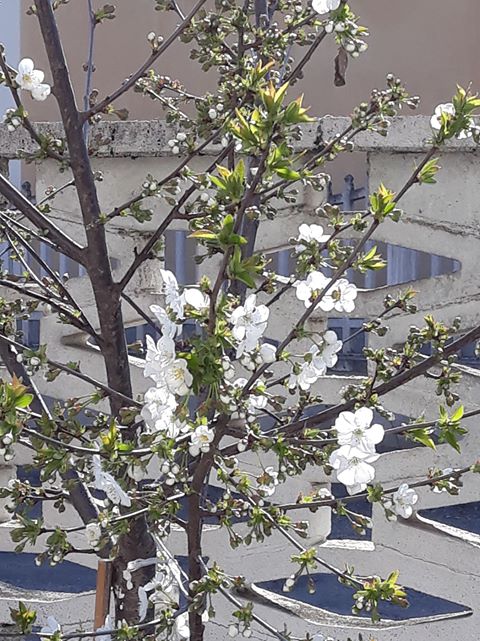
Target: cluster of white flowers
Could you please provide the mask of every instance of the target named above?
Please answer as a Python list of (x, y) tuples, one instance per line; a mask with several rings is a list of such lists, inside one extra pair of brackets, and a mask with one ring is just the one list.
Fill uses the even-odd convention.
[(336, 472), (337, 480), (345, 485), (348, 493), (353, 494), (363, 491), (375, 476), (375, 468), (370, 464), (374, 462), (381, 456), (375, 451), (375, 446), (383, 440), (384, 434), (384, 428), (378, 424), (372, 424), (373, 412), (369, 407), (359, 408), (356, 412), (341, 412), (336, 421), (334, 427), (337, 433), (337, 439), (340, 447), (330, 455), (329, 462)]
[[(356, 286), (343, 277), (331, 285), (332, 280), (319, 271), (314, 271), (309, 273), (306, 279), (302, 281), (296, 281), (294, 284), (297, 298), (304, 302), (305, 307), (309, 308), (313, 303), (324, 311), (328, 312), (334, 310), (338, 312), (350, 313), (354, 310), (355, 306), (354, 302), (358, 294)], [(325, 293), (320, 297), (321, 292)]]
[[(453, 103), (449, 102), (440, 104), (436, 107), (434, 113), (431, 118), (430, 123), (432, 128), (439, 131), (442, 127), (442, 117), (447, 116), (450, 120), (456, 116), (456, 111), (455, 107)], [(472, 135), (472, 131), (469, 129), (463, 129), (456, 137), (459, 139), (464, 139), (469, 137)], [(474, 124), (473, 119), (470, 119), (470, 125), (472, 128)]]
[(233, 326), (232, 331), (233, 336), (238, 342), (236, 355), (239, 359), (245, 352), (249, 353), (256, 349), (259, 341), (267, 327), (269, 315), (269, 308), (265, 305), (256, 305), (256, 294), (251, 294), (246, 299), (244, 305), (240, 305), (231, 313), (230, 320)]
[(337, 354), (341, 349), (343, 344), (338, 338), (335, 332), (331, 330), (327, 330), (323, 336), (321, 346), (314, 344), (304, 356), (302, 364), (296, 364), (289, 378), (288, 387), (291, 389), (298, 387), (304, 391), (309, 390), (312, 385), (321, 377), (325, 375), (328, 368), (334, 367), (338, 360)]
[(307, 247), (313, 243), (322, 244), (328, 241), (331, 235), (325, 234), (322, 226), (315, 224), (308, 225), (304, 223), (299, 226), (299, 233), (296, 239), (297, 245), (296, 243), (295, 249), (298, 254), (308, 248)]
[(274, 494), (275, 490), (279, 483), (278, 478), (278, 472), (275, 471), (273, 467), (269, 466), (270, 467), (265, 468), (262, 475), (257, 479), (258, 484), (257, 488), (260, 493), (264, 496), (271, 496)]
[(397, 491), (392, 494), (391, 500), (385, 500), (384, 507), (391, 512), (388, 516), (389, 520), (396, 520), (397, 515), (407, 519), (411, 517), (413, 513), (413, 506), (418, 502), (418, 494), (412, 489), (411, 489), (407, 483), (402, 483), (399, 487)]
[(171, 148), (172, 154), (177, 155), (179, 154), (182, 148), (187, 146), (187, 135), (183, 132), (178, 132), (175, 138), (169, 140), (167, 144)]
[(102, 469), (100, 456), (95, 454), (92, 458), (95, 484), (95, 488), (99, 490), (104, 491), (110, 501), (116, 505), (122, 505), (126, 507), (131, 507), (131, 500), (127, 493), (122, 488), (112, 475)]
[(2, 122), (6, 125), (9, 132), (13, 132), (19, 127), (20, 127), (22, 123), (21, 119), (18, 115), (16, 110), (11, 108), (12, 109), (7, 109), (3, 117)]
[(339, 8), (341, 0), (312, 0), (312, 6), (313, 10), (322, 15)]
[(85, 530), (85, 536), (90, 547), (96, 549), (99, 545), (102, 534), (102, 530), (100, 524), (94, 521), (87, 524)]
[(195, 429), (191, 435), (191, 443), (189, 447), (189, 451), (192, 456), (197, 456), (201, 453), (205, 453), (209, 451), (211, 443), (214, 437), (214, 433), (212, 429), (207, 426), (202, 424)]
[(51, 88), (49, 84), (43, 83), (44, 77), (44, 72), (40, 70), (35, 69), (34, 62), (28, 58), (24, 58), (19, 62), (18, 71), (16, 78), (16, 82), (20, 88), (30, 92), (33, 99), (39, 101), (44, 101), (51, 94)]
[(152, 379), (157, 384), (145, 393), (141, 416), (145, 422), (148, 431), (152, 433), (163, 433), (174, 439), (184, 427), (175, 417), (177, 405), (176, 396), (184, 396), (189, 394), (193, 379), (188, 369), (186, 359), (177, 358), (174, 339), (181, 331), (181, 326), (177, 321), (182, 320), (188, 308), (201, 312), (209, 308), (209, 298), (197, 288), (185, 288), (181, 294), (176, 277), (171, 271), (161, 270), (165, 301), (170, 312), (158, 305), (152, 305), (150, 309), (160, 323), (161, 337), (155, 342), (150, 336), (146, 337), (147, 350), (145, 361), (144, 376)]
[[(354, 58), (360, 57), (358, 56), (367, 50), (369, 44), (357, 37), (358, 31), (357, 25), (348, 19), (346, 22), (337, 19), (335, 22), (331, 20), (326, 23), (324, 28), (327, 33), (331, 33), (334, 31), (338, 34), (341, 46)], [(340, 5), (341, 0), (312, 0), (312, 6), (313, 10), (322, 15), (338, 9)], [(348, 31), (348, 35), (342, 35)], [(361, 35), (367, 35), (364, 31)]]

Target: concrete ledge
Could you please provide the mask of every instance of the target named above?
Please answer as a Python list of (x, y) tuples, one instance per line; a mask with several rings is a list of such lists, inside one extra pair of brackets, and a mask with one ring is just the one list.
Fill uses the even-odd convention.
[[(121, 122), (105, 121), (91, 128), (90, 144), (98, 157), (158, 157), (171, 155), (171, 151), (167, 144), (168, 140), (174, 136), (176, 129), (160, 120), (130, 121)], [(386, 137), (370, 132), (361, 132), (355, 140), (356, 150), (363, 152), (420, 152), (428, 149), (431, 132), (428, 116), (400, 116), (392, 119), (392, 124)], [(348, 126), (350, 119), (346, 117), (339, 117), (327, 115), (315, 122), (303, 126), (304, 137), (298, 144), (298, 151), (314, 147), (319, 134), (325, 142), (340, 134)], [(9, 133), (5, 125), (0, 125), (0, 157), (10, 159), (16, 158), (18, 149), (31, 153), (35, 151), (36, 147), (24, 130), (20, 129), (13, 133)], [(473, 152), (477, 147), (471, 139), (450, 141), (444, 146), (447, 151)], [(57, 137), (62, 135), (62, 127), (60, 123), (36, 123), (39, 133), (44, 134), (49, 133)], [(220, 144), (209, 145), (205, 150), (206, 156), (220, 150)]]

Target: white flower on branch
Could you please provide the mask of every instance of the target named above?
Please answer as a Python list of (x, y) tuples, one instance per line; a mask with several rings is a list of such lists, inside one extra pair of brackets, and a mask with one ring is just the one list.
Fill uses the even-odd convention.
[(182, 296), (184, 304), (188, 304), (196, 310), (201, 311), (205, 310), (209, 308), (209, 297), (205, 294), (198, 288), (186, 288), (183, 293)]
[(348, 445), (344, 445), (330, 454), (329, 462), (336, 472), (336, 476), (338, 481), (346, 486), (348, 494), (355, 494), (364, 490), (367, 486), (375, 477), (375, 468), (369, 464), (379, 459), (379, 454), (367, 452), (356, 447)]
[(162, 289), (167, 304), (177, 316), (179, 318), (183, 318), (184, 312), (184, 304), (182, 296), (180, 294), (177, 280), (174, 274), (170, 271), (161, 269), (160, 272), (163, 282)]
[(262, 364), (268, 364), (272, 363), (276, 361), (276, 356), (277, 348), (273, 345), (269, 343), (264, 343), (260, 346), (259, 353), (259, 357)]
[(160, 323), (160, 327), (162, 335), (173, 339), (181, 334), (182, 330), (182, 326), (173, 322), (168, 315), (165, 309), (158, 305), (151, 305), (150, 309)]
[(375, 454), (375, 446), (383, 440), (384, 434), (384, 428), (379, 424), (372, 424), (373, 416), (373, 412), (370, 408), (364, 407), (352, 412), (341, 412), (335, 422), (335, 428), (339, 445), (347, 445), (364, 451), (368, 453)]
[(57, 620), (52, 616), (48, 616), (46, 625), (41, 628), (40, 634), (52, 635), (57, 632), (61, 632), (61, 627)]
[(146, 340), (147, 347), (146, 360), (144, 371), (144, 376), (149, 377), (156, 382), (159, 388), (166, 388), (170, 393), (182, 396), (188, 393), (193, 380), (193, 378), (187, 367), (187, 363), (183, 358), (176, 359), (175, 344), (172, 338), (163, 335), (156, 343), (151, 337), (147, 335)]
[(175, 397), (168, 389), (160, 387), (152, 387), (144, 394), (144, 405), (141, 411), (141, 416), (145, 422), (148, 432), (152, 433), (159, 432), (170, 438), (177, 438), (179, 431), (179, 426), (174, 418), (174, 414), (177, 404)]
[(144, 370), (144, 376), (152, 378), (156, 382), (164, 382), (164, 370), (171, 365), (175, 359), (175, 344), (172, 338), (163, 335), (156, 343), (151, 336), (147, 335), (146, 340), (147, 351), (145, 358), (146, 362)]
[(257, 478), (258, 485), (257, 489), (265, 496), (271, 496), (274, 494), (276, 487), (279, 483), (278, 478), (278, 472), (275, 471), (273, 467), (269, 466), (264, 470), (262, 475)]
[(298, 372), (292, 372), (288, 381), (288, 386), (291, 390), (298, 386), (304, 391), (308, 391), (313, 384), (315, 384), (321, 375), (312, 362), (304, 362), (299, 368)]
[(31, 95), (34, 100), (39, 101), (45, 101), (51, 93), (51, 89), (50, 85), (46, 84), (45, 82), (34, 87), (31, 91)]
[(340, 5), (341, 0), (312, 0), (312, 9), (321, 15), (337, 9)]
[(296, 252), (299, 253), (303, 251), (307, 248), (307, 244), (313, 243), (324, 244), (330, 237), (330, 235), (324, 234), (322, 226), (315, 224), (309, 225), (305, 223), (299, 226), (299, 234), (296, 240), (298, 244), (295, 247)]
[(102, 531), (100, 525), (96, 522), (91, 522), (86, 525), (85, 532), (85, 536), (90, 547), (94, 549), (98, 547), (102, 535)]
[(357, 296), (357, 287), (342, 277), (330, 287), (331, 279), (326, 277), (322, 272), (314, 271), (308, 274), (307, 278), (303, 281), (296, 281), (294, 285), (298, 299), (304, 302), (305, 307), (309, 308), (324, 290), (325, 292), (315, 304), (324, 311), (335, 311), (349, 313), (353, 311), (355, 307), (354, 301)]
[(237, 359), (245, 352), (249, 352), (255, 349), (267, 326), (269, 315), (269, 308), (265, 305), (256, 305), (256, 294), (250, 294), (243, 305), (239, 305), (232, 313), (230, 317), (230, 321), (233, 326), (232, 333), (234, 337), (239, 343), (237, 347)]
[(337, 353), (341, 350), (343, 343), (338, 338), (334, 331), (328, 330), (323, 337), (323, 343), (322, 348), (314, 344), (304, 356), (304, 362), (299, 366), (295, 366), (293, 371), (289, 378), (288, 387), (292, 389), (298, 386), (306, 392), (320, 377), (325, 375), (327, 370), (335, 365), (338, 359)]
[[(434, 113), (431, 118), (430, 123), (431, 127), (436, 130), (440, 130), (443, 125), (443, 119), (445, 116), (449, 119), (455, 118), (456, 112), (454, 104), (450, 102), (440, 104), (436, 107)], [(473, 134), (467, 130), (463, 130), (455, 136), (459, 139), (464, 139), (471, 136)], [(471, 126), (474, 122), (470, 119)]]
[(192, 456), (197, 456), (201, 453), (205, 453), (209, 451), (210, 447), (210, 443), (212, 442), (214, 437), (214, 433), (212, 429), (205, 425), (199, 425), (194, 431), (191, 435), (191, 443), (189, 447), (189, 451)]
[(175, 359), (166, 369), (164, 373), (164, 378), (166, 387), (171, 393), (182, 396), (188, 394), (193, 381), (192, 374), (188, 371), (186, 359)]
[(397, 515), (407, 519), (411, 517), (413, 513), (413, 506), (418, 502), (418, 494), (412, 489), (411, 489), (407, 483), (402, 483), (399, 487), (397, 491), (393, 493), (391, 501), (386, 501), (385, 506), (386, 507), (391, 510)]
[(116, 505), (122, 505), (126, 507), (131, 507), (131, 500), (127, 493), (123, 490), (119, 484), (110, 473), (104, 471), (101, 466), (100, 455), (93, 455), (93, 465), (95, 480), (95, 487), (99, 490), (104, 491), (110, 501)]
[(17, 75), (15, 79), (20, 88), (27, 91), (31, 91), (43, 83), (44, 77), (44, 72), (40, 70), (35, 69), (34, 62), (29, 58), (24, 58), (19, 62)]
[(319, 303), (319, 306), (322, 310), (327, 311), (335, 310), (339, 312), (344, 312), (349, 313), (353, 311), (355, 307), (354, 301), (358, 294), (356, 286), (345, 279), (341, 278), (328, 290)]
[(324, 275), (324, 274), (318, 271), (311, 271), (304, 281), (296, 281), (293, 285), (296, 290), (296, 295), (299, 300), (304, 302), (305, 307), (310, 307), (314, 299), (317, 298), (318, 294), (327, 287), (331, 280)]
[(323, 348), (321, 352), (321, 357), (325, 364), (326, 368), (331, 368), (335, 366), (338, 360), (338, 352), (340, 352), (342, 348), (343, 344), (341, 340), (339, 340), (337, 334), (332, 330), (327, 330), (323, 336)]

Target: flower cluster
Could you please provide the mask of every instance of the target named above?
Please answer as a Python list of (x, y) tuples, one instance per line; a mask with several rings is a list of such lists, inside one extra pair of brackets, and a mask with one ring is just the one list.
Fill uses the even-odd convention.
[(402, 517), (402, 518), (407, 519), (411, 517), (413, 513), (413, 506), (418, 502), (418, 494), (412, 489), (411, 489), (407, 483), (402, 483), (396, 491), (392, 495), (391, 499), (385, 501), (384, 506), (386, 509), (389, 520), (395, 521), (398, 515)]
[(7, 126), (7, 130), (11, 133), (15, 131), (19, 127), (21, 126), (22, 122), (21, 118), (17, 110), (11, 108), (7, 109), (3, 117), (2, 122)]
[(374, 462), (381, 456), (375, 451), (375, 446), (383, 440), (384, 430), (380, 424), (372, 424), (373, 412), (370, 408), (364, 407), (352, 412), (341, 412), (336, 420), (334, 428), (337, 433), (339, 448), (331, 453), (329, 463), (336, 472), (337, 480), (345, 485), (348, 493), (353, 494), (363, 491), (375, 476), (375, 468), (370, 464)]
[(302, 281), (296, 281), (294, 284), (297, 298), (304, 303), (305, 307), (309, 308), (312, 304), (327, 312), (334, 310), (338, 312), (350, 313), (354, 310), (355, 306), (354, 302), (358, 294), (356, 286), (346, 279), (342, 278), (331, 284), (332, 280), (319, 271), (313, 271), (308, 274), (306, 279)]
[(40, 70), (35, 69), (33, 60), (25, 58), (19, 62), (17, 75), (15, 80), (19, 87), (22, 89), (30, 92), (33, 99), (39, 101), (45, 101), (51, 92), (51, 88), (49, 84), (43, 83), (44, 77), (44, 72)]
[[(446, 122), (454, 120), (457, 116), (457, 113), (454, 104), (451, 102), (439, 104), (436, 108), (431, 118), (430, 123), (431, 127), (435, 130), (440, 131)], [(465, 128), (458, 132), (456, 136), (459, 139), (464, 139), (469, 137), (473, 134), (469, 128)], [(470, 126), (473, 126), (473, 119), (469, 119)]]
[(297, 243), (295, 249), (297, 253), (304, 251), (307, 247), (313, 243), (320, 244), (326, 243), (329, 239), (331, 235), (325, 234), (322, 226), (315, 224), (309, 225), (305, 223), (299, 226), (299, 233), (296, 240)]
[(338, 359), (337, 353), (341, 350), (343, 344), (338, 338), (335, 332), (331, 330), (327, 330), (323, 336), (322, 341), (320, 345), (315, 344), (310, 349), (303, 357), (302, 363), (295, 363), (291, 374), (288, 381), (288, 386), (291, 390), (297, 387), (306, 392), (320, 377), (325, 375), (328, 368), (334, 367)]
[(322, 15), (335, 10), (339, 8), (341, 0), (312, 0), (312, 6), (313, 10)]
[(246, 299), (244, 305), (240, 305), (234, 309), (230, 317), (230, 321), (232, 324), (232, 332), (234, 339), (238, 340), (236, 355), (238, 359), (246, 352), (251, 352), (256, 349), (259, 341), (267, 327), (269, 315), (269, 308), (265, 305), (256, 305), (256, 294), (251, 294)]

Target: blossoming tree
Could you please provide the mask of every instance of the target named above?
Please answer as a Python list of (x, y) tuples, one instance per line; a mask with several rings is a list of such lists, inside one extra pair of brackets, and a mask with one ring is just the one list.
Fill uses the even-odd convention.
[[(344, 0), (218, 0), (209, 8), (205, 0), (190, 3), (186, 14), (175, 0), (155, 0), (155, 9), (178, 13), (178, 27), (166, 38), (148, 33), (146, 62), (113, 93), (101, 99), (91, 86), (93, 58), (88, 59), (85, 107), (78, 109), (57, 26), (56, 11), (68, 11), (67, 0), (34, 0), (29, 12), (38, 20), (49, 62), (48, 72), (37, 70), (32, 59), (13, 60), (2, 50), (0, 82), (10, 91), (16, 105), (3, 116), (9, 132), (24, 127), (39, 149), (26, 160), (54, 159), (71, 180), (34, 206), (2, 175), (0, 192), (11, 207), (0, 213), (1, 235), (25, 270), (20, 280), (3, 271), (0, 285), (16, 293), (1, 299), (0, 355), (13, 378), (1, 383), (1, 454), (10, 461), (19, 442), (31, 449), (42, 480), (35, 499), (53, 501), (60, 511), (68, 499), (82, 519), (86, 541), (101, 559), (111, 560), (115, 621), (106, 621), (101, 638), (179, 638), (201, 641), (215, 612), (215, 598), (225, 598), (233, 610), (228, 634), (249, 636), (253, 621), (281, 640), (311, 638), (300, 629), (291, 632), (259, 617), (249, 601), (240, 600), (232, 589), (249, 586), (240, 566), (231, 573), (202, 552), (207, 517), (226, 530), (225, 546), (255, 545), (276, 530), (292, 548), (296, 569), (283, 588), (289, 592), (302, 574), (320, 565), (355, 589), (353, 613), (366, 608), (376, 620), (380, 599), (405, 607), (408, 599), (394, 572), (388, 577), (362, 577), (324, 562), (318, 550), (304, 547), (305, 523), (292, 521), (289, 512), (329, 507), (343, 515), (350, 500), (360, 497), (382, 505), (388, 518), (410, 518), (419, 497), (411, 486), (384, 488), (375, 478), (376, 447), (386, 434), (373, 412), (388, 414), (381, 404), (382, 396), (438, 367), (444, 404), (439, 415), (388, 428), (423, 446), (433, 446), (432, 434), (458, 449), (463, 409), (451, 386), (459, 380), (451, 365), (459, 348), (480, 338), (480, 326), (462, 334), (459, 326), (447, 327), (428, 316), (424, 326), (409, 333), (400, 349), (364, 350), (370, 373), (360, 385), (347, 387), (335, 406), (317, 410), (323, 377), (336, 363), (343, 344), (333, 331), (310, 324), (312, 313), (353, 313), (358, 291), (347, 275), (385, 267), (383, 257), (365, 245), (384, 221), (401, 219), (400, 201), (412, 186), (435, 182), (438, 155), (445, 140), (478, 134), (472, 118), (480, 100), (460, 88), (451, 103), (440, 105), (432, 118), (431, 148), (398, 193), (381, 184), (371, 194), (367, 210), (348, 214), (328, 204), (317, 209), (318, 224), (300, 223), (291, 244), (294, 267), (289, 277), (277, 275), (254, 242), (264, 220), (274, 220), (280, 207), (295, 206), (301, 184), (321, 193), (328, 183), (327, 164), (354, 145), (356, 136), (365, 129), (385, 133), (391, 116), (418, 103), (393, 76), (354, 111), (346, 131), (305, 154), (295, 153), (295, 145), (314, 116), (294, 94), (304, 69), (324, 39), (332, 36), (338, 44), (337, 73), (365, 50), (367, 32)], [(178, 133), (168, 143), (178, 165), (167, 175), (147, 178), (134, 198), (105, 213), (100, 206), (88, 142), (89, 130), (101, 118), (115, 113), (124, 93), (134, 89), (159, 102)], [(105, 362), (106, 380), (96, 380), (82, 372), (82, 364), (51, 361), (47, 344), (34, 351), (22, 343), (15, 324), (41, 304), (48, 304), (59, 319), (89, 335)], [(216, 276), (180, 287), (175, 274), (161, 267), (159, 245), (171, 223), (185, 220), (206, 261), (219, 258)], [(114, 277), (104, 230), (116, 216), (130, 216), (140, 223), (152, 217), (143, 201), (154, 196), (169, 204), (170, 211), (139, 248), (119, 280)], [(192, 59), (219, 72), (215, 92), (199, 96), (151, 69), (177, 39), (190, 44)], [(154, 332), (144, 347), (144, 374), (150, 386), (141, 399), (134, 398), (121, 308), (131, 303)], [(60, 563), (76, 550), (65, 527), (49, 531), (41, 520), (20, 514), (13, 536), (21, 549), (49, 534), (38, 562)], [(64, 279), (46, 263), (34, 247), (37, 239), (83, 266), (96, 304), (96, 320), (89, 318), (76, 301)], [(346, 487), (347, 495), (342, 501), (320, 492), (283, 502), (275, 499), (278, 487), (310, 466), (318, 466)], [(156, 305), (142, 311), (124, 292), (141, 265), (157, 257), (163, 288)], [(48, 405), (34, 381), (41, 375), (51, 380), (64, 371), (92, 385), (89, 397)], [(76, 191), (86, 242), (81, 245), (48, 215), (56, 196), (67, 188)], [(41, 134), (26, 112), (30, 93), (32, 100), (56, 100), (65, 130), (61, 138)], [(360, 331), (385, 335), (387, 318), (395, 309), (414, 310), (409, 289), (376, 310)], [(272, 306), (285, 297), (295, 301), (296, 320), (282, 335), (266, 340)], [(454, 492), (465, 473), (478, 471), (474, 460), (469, 468), (431, 471), (417, 484)], [(173, 526), (185, 529), (188, 567), (181, 569), (168, 547), (168, 535)], [(2, 492), (16, 507), (33, 500), (29, 484), (15, 479)], [(210, 168), (197, 172), (191, 163), (213, 141), (222, 145)], [(35, 613), (21, 604), (12, 616), (25, 634), (35, 625)], [(113, 5), (90, 11), (92, 40), (102, 22), (115, 16)], [(51, 617), (42, 634), (61, 639), (62, 624)], [(205, 492), (212, 478), (224, 493), (214, 501)], [(347, 511), (356, 528), (368, 528), (368, 518)], [(251, 451), (259, 461), (256, 475), (243, 462)], [(180, 502), (188, 504), (188, 521), (179, 517)], [(420, 349), (431, 344), (432, 356), (422, 359)], [(41, 267), (48, 276), (39, 279), (31, 263)], [(107, 399), (111, 412), (93, 410)], [(262, 429), (262, 418), (269, 417), (272, 427)]]

